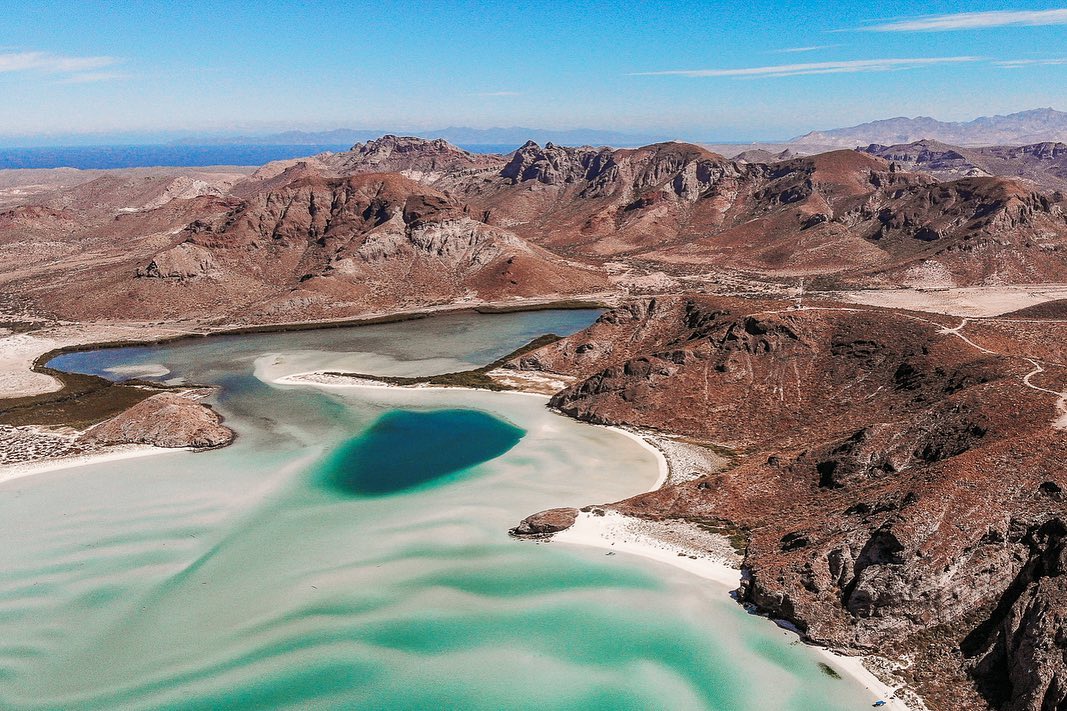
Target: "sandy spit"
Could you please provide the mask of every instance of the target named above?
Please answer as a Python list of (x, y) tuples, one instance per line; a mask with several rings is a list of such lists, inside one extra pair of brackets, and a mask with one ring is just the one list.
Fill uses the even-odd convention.
[(113, 445), (96, 452), (86, 453), (78, 455), (11, 464), (0, 467), (0, 484), (16, 479), (37, 474), (78, 467), (110, 461), (115, 461), (161, 454), (193, 451), (185, 448), (165, 448), (148, 445)]

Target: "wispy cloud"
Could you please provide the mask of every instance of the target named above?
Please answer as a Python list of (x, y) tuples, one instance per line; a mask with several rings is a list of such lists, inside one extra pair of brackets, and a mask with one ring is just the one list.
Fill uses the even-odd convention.
[(104, 72), (85, 72), (73, 74), (58, 81), (59, 84), (82, 84), (125, 80), (133, 78), (133, 75), (122, 72)]
[(770, 53), (777, 54), (785, 54), (804, 53), (834, 48), (841, 46), (836, 44), (831, 44), (829, 45), (821, 45), (787, 48), (774, 50)]
[(1032, 59), (1002, 60), (993, 62), (994, 66), (1007, 69), (1016, 69), (1034, 66), (1044, 66), (1067, 65), (1067, 58), (1051, 58), (1049, 59)]
[(1067, 25), (1067, 9), (1051, 9), (1049, 10), (1011, 10), (957, 13), (906, 18), (859, 28), (867, 31), (890, 32), (926, 32), (979, 29), (1013, 26)]
[(502, 90), (500, 91), (478, 92), (472, 94), (473, 96), (488, 97), (505, 97), (520, 96), (522, 92)]
[(119, 60), (113, 57), (105, 56), (69, 56), (37, 51), (0, 52), (0, 73), (35, 71), (55, 74), (85, 72), (96, 70), (117, 64)]
[(807, 75), (896, 71), (920, 68), (933, 65), (965, 63), (979, 61), (980, 57), (964, 56), (950, 57), (920, 58), (898, 58), (838, 61), (741, 68), (722, 68), (641, 72), (631, 73), (630, 76), (671, 76), (704, 77), (769, 78)]

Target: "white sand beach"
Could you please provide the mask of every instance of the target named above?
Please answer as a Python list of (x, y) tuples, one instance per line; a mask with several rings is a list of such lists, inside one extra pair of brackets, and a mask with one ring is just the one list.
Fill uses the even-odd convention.
[(27, 476), (99, 463), (171, 453), (188, 452), (193, 450), (181, 448), (165, 448), (148, 445), (111, 445), (98, 451), (70, 456), (16, 463), (0, 466), (0, 484)]

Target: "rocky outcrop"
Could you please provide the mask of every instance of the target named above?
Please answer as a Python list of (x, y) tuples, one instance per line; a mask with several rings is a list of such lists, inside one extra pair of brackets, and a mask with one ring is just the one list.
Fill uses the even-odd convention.
[(6, 210), (0, 211), (0, 230), (14, 228), (36, 228), (76, 224), (74, 216), (66, 212), (39, 205), (25, 205)]
[(431, 184), (449, 175), (494, 168), (503, 162), (500, 156), (470, 153), (442, 139), (429, 140), (413, 137), (386, 135), (374, 140), (356, 144), (348, 151), (323, 158), (324, 164), (337, 175), (350, 175), (360, 173), (399, 173), (411, 178)]
[[(995, 705), (1010, 711), (1038, 711), (1057, 710), (1067, 707), (1067, 525), (1064, 518), (1055, 518), (1027, 528), (1023, 522), (1013, 522), (1012, 531), (1018, 538), (1013, 542), (1024, 550), (1025, 563), (999, 600), (990, 617), (964, 640), (962, 647), (972, 673), (985, 696)], [(1051, 487), (1046, 487), (1046, 493), (1052, 494)]]
[(510, 534), (517, 537), (534, 538), (548, 537), (555, 533), (570, 528), (576, 521), (579, 511), (574, 508), (556, 508), (540, 512), (527, 517), (515, 528), (510, 529)]
[(185, 242), (157, 254), (145, 267), (136, 269), (136, 278), (167, 279), (182, 281), (213, 275), (217, 268), (214, 257), (208, 249), (191, 243)]
[(228, 445), (234, 438), (234, 432), (223, 424), (218, 414), (209, 407), (198, 402), (187, 394), (165, 392), (150, 397), (115, 417), (91, 428), (82, 435), (81, 440), (87, 443), (112, 445), (117, 444), (144, 444), (168, 448), (208, 449)]
[(590, 147), (572, 148), (547, 143), (543, 148), (533, 141), (529, 141), (512, 154), (510, 161), (500, 171), (500, 177), (514, 184), (530, 181), (535, 181), (548, 185), (559, 185), (584, 181), (592, 181), (603, 176), (608, 172), (613, 150), (606, 148), (595, 149)]
[(1056, 142), (1043, 142), (1027, 145), (964, 148), (927, 140), (912, 143), (887, 146), (872, 144), (862, 150), (899, 164), (903, 168), (933, 175), (940, 180), (952, 180), (964, 177), (997, 176), (1022, 178), (1047, 191), (1067, 190), (1067, 144)]

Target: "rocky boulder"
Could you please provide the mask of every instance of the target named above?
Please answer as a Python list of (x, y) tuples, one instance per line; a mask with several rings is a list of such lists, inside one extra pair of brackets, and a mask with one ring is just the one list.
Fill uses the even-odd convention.
[(517, 527), (510, 529), (509, 534), (518, 537), (524, 537), (543, 538), (569, 528), (575, 523), (579, 511), (574, 508), (554, 508), (534, 514), (524, 519)]
[(186, 242), (163, 251), (156, 255), (146, 267), (137, 269), (136, 276), (142, 278), (175, 279), (181, 281), (209, 275), (216, 270), (214, 258), (209, 250), (201, 246)]

